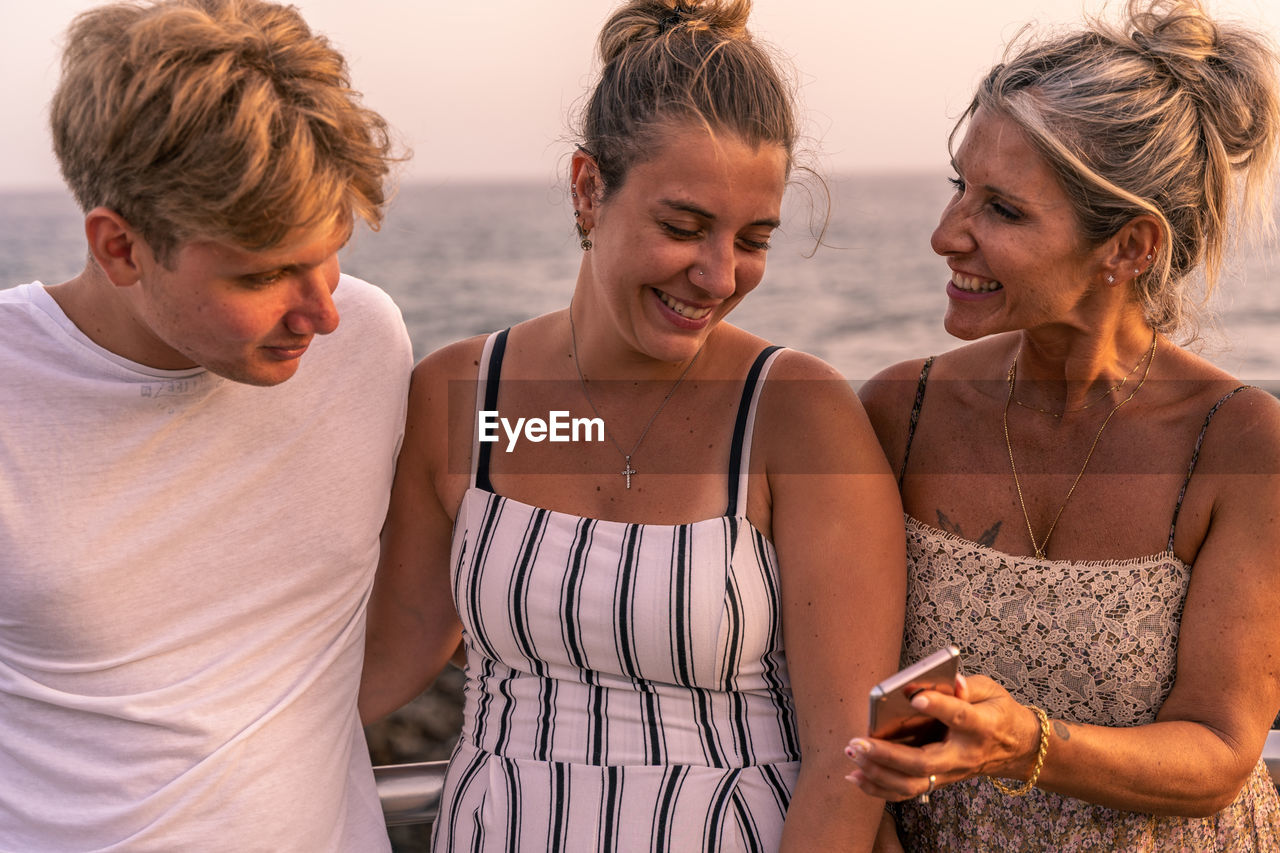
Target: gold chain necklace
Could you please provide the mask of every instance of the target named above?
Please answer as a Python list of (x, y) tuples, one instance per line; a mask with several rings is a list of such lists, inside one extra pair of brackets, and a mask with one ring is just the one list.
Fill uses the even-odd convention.
[(1032, 545), (1037, 559), (1044, 559), (1048, 543), (1061, 515), (1085, 472), (1103, 432), (1119, 408), (1133, 399), (1145, 383), (1154, 361), (1158, 336), (1153, 332), (1152, 344), (1144, 359), (1147, 365), (1142, 377), (1129, 396), (1117, 403), (1107, 415), (1095, 436), (1083, 463), (1070, 488), (1042, 540), (1038, 542), (1029, 518), (1017, 470), (1009, 434), (1008, 419), (1009, 406), (1013, 399), (1017, 360), (1022, 348), (1016, 354), (1007, 374), (1008, 392), (1003, 413), (1003, 430), (1016, 491)]
[[(619, 473), (626, 478), (626, 489), (631, 489), (631, 477), (639, 472), (630, 465), (632, 458), (658, 416), (675, 393), (702, 352), (702, 345), (698, 350), (667, 393), (644, 427), (629, 453), (624, 451), (608, 430), (607, 426), (603, 426), (605, 434), (613, 445), (624, 458), (625, 466)], [(572, 351), (574, 363), (584, 396), (593, 412), (603, 425), (605, 420), (591, 398), (585, 377), (581, 369), (573, 315), (572, 300), (569, 307), (569, 321), (571, 332)]]
[(1138, 362), (1134, 366), (1119, 382), (1109, 388), (1096, 398), (1074, 409), (1065, 409), (1059, 413), (1022, 402), (1015, 397), (1012, 402), (1023, 408), (1040, 412), (1059, 419), (1064, 415), (1082, 411), (1107, 398), (1113, 393), (1122, 388), (1148, 357), (1145, 350)]

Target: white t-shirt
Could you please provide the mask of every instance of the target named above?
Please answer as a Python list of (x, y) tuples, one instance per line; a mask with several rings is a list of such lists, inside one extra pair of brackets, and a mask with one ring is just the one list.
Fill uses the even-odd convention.
[(316, 338), (292, 378), (275, 387), (246, 386), (197, 369), (167, 372), (130, 362), (97, 346), (77, 329), (38, 282), (0, 292), (0, 851), (34, 851), (386, 851), (389, 847), (356, 708), (366, 610), (395, 459), (402, 435), (412, 350), (399, 312), (382, 290), (344, 275), (333, 295), (342, 320), (334, 334)]

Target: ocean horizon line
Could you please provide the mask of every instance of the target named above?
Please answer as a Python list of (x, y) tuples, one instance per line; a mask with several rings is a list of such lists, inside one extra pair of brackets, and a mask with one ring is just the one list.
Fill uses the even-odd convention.
[[(498, 176), (418, 176), (390, 181), (393, 191), (403, 189), (418, 189), (436, 187), (502, 187), (525, 188), (553, 187), (563, 181), (567, 186), (567, 175), (558, 174), (540, 177), (532, 175)], [(838, 183), (879, 178), (900, 179), (945, 177), (949, 172), (949, 166), (941, 165), (937, 167), (872, 167), (828, 172), (818, 169), (817, 174), (825, 182)], [(36, 184), (0, 184), (0, 197), (67, 195), (69, 199), (72, 193), (64, 184), (42, 183)], [(794, 184), (800, 179), (793, 179)]]

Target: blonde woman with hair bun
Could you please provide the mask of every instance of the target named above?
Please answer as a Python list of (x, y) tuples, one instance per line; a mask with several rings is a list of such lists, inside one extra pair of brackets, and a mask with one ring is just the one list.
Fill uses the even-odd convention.
[(950, 269), (945, 327), (968, 344), (943, 355), (890, 367), (865, 386), (861, 396), (891, 463), (896, 466), (907, 520), (908, 602), (903, 657), (911, 661), (948, 642), (961, 646), (965, 671), (954, 696), (928, 691), (915, 698), (916, 708), (949, 726), (944, 740), (918, 748), (857, 736), (849, 743), (850, 780), (868, 794), (894, 801), (900, 839), (907, 850), (1169, 850), (1272, 851), (1280, 849), (1280, 804), (1260, 756), (1280, 695), (1280, 403), (1188, 351), (1204, 294), (1191, 284), (1215, 285), (1236, 226), (1269, 226), (1280, 119), (1274, 45), (1249, 27), (1213, 20), (1195, 0), (1132, 0), (1119, 26), (1096, 20), (1072, 33), (1021, 37), (982, 83), (952, 136), (955, 191), (931, 239)]
[[(795, 157), (797, 126), (790, 86), (746, 27), (750, 3), (635, 0), (617, 9), (600, 34), (601, 75), (585, 106), (570, 167), (568, 200), (583, 258), (565, 309), (445, 347), (417, 366), (370, 621), (362, 710), (373, 718), (416, 696), (464, 638), (467, 672), (464, 727), (447, 774), (434, 833), (436, 851), (809, 851), (870, 849), (884, 805), (843, 782), (845, 732), (866, 726), (866, 697), (873, 684), (897, 666), (905, 579), (901, 509), (891, 473), (855, 393), (836, 372), (813, 356), (777, 347), (725, 321), (729, 312), (759, 284)], [(564, 443), (504, 438), (500, 448), (480, 440), (479, 419), (546, 418), (553, 412), (599, 418), (603, 432)], [(850, 619), (850, 600), (876, 602)]]

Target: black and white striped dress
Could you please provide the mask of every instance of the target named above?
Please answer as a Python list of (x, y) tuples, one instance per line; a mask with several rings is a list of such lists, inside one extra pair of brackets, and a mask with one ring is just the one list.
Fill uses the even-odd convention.
[[(689, 851), (776, 850), (801, 757), (781, 635), (777, 560), (773, 546), (745, 518), (746, 476), (756, 398), (777, 348), (769, 348), (756, 361), (746, 382), (734, 437), (727, 515), (680, 525), (632, 524), (579, 517), (523, 504), (492, 493), (488, 479), (487, 444), (475, 447), (472, 482), (457, 515), (451, 558), (454, 596), (464, 628), (468, 664), (464, 728), (449, 768), (434, 836), (435, 851)], [(485, 343), (478, 404), (494, 410), (505, 332)]]

